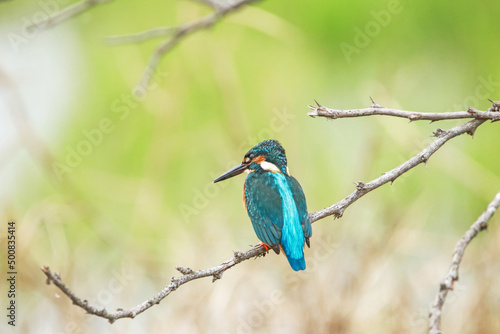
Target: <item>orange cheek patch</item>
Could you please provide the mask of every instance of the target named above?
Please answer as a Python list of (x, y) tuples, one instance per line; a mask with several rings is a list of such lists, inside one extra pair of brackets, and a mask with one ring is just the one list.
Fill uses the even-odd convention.
[(263, 156), (259, 156), (255, 157), (252, 161), (253, 162), (259, 163), (259, 164), (264, 161), (265, 161), (265, 157)]

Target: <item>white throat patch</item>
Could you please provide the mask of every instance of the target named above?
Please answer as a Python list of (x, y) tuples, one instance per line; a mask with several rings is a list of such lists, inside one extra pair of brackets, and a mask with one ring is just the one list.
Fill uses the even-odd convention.
[(264, 170), (269, 171), (273, 173), (281, 172), (278, 167), (274, 164), (266, 161), (262, 161), (260, 164), (260, 165)]

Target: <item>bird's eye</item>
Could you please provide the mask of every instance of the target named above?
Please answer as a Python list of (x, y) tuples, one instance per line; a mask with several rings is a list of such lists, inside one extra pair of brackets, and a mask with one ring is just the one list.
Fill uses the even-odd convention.
[(244, 158), (244, 163), (249, 163), (254, 159), (255, 155), (252, 153), (250, 154)]

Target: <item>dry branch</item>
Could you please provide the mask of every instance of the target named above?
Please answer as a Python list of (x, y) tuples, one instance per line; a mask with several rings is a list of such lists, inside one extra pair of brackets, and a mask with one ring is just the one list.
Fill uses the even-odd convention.
[(441, 334), (440, 328), (442, 309), (446, 300), (448, 292), (453, 289), (454, 282), (459, 280), (458, 270), (466, 248), (473, 238), (481, 231), (487, 229), (489, 221), (500, 205), (500, 191), (489, 204), (486, 209), (470, 227), (457, 243), (453, 253), (451, 265), (445, 277), (441, 283), (433, 304), (429, 314), (429, 334)]
[(443, 113), (425, 113), (386, 108), (376, 104), (372, 99), (372, 105), (368, 108), (361, 109), (341, 110), (327, 108), (317, 103), (317, 107), (311, 106), (308, 107), (313, 111), (307, 114), (312, 117), (324, 117), (333, 119), (342, 118), (350, 118), (377, 115), (381, 115), (405, 118), (409, 119), (410, 121), (425, 120), (435, 121), (455, 119), (465, 119), (469, 118), (482, 119), (496, 121), (500, 120), (500, 113), (497, 112), (500, 106), (500, 102), (496, 101), (492, 101), (492, 107), (486, 111), (480, 111), (471, 107), (466, 111)]
[[(480, 117), (445, 131), (439, 128), (432, 134), (437, 138), (431, 144), (414, 157), (393, 169), (385, 173), (378, 178), (368, 183), (358, 182), (354, 192), (339, 202), (327, 208), (310, 214), (311, 222), (324, 218), (333, 214), (336, 218), (341, 217), (345, 209), (355, 201), (369, 192), (389, 182), (393, 182), (400, 176), (409, 170), (422, 163), (426, 164), (431, 155), (449, 140), (462, 134), (466, 133), (473, 135), (478, 127), (488, 119), (496, 120), (500, 115), (498, 111), (498, 106), (500, 102), (491, 101), (493, 105), (486, 111), (479, 111), (474, 109), (474, 114), (480, 116), (488, 115), (491, 117), (485, 118)], [(410, 118), (410, 120), (430, 120), (434, 121), (458, 118), (457, 115), (461, 115), (461, 112), (443, 113), (421, 113), (392, 109), (383, 108), (378, 105), (372, 100), (373, 105), (369, 108), (350, 110), (335, 110), (327, 108), (317, 103), (318, 107), (308, 106), (314, 111), (308, 116), (321, 116), (333, 118), (339, 118), (368, 116), (378, 114), (399, 117)], [(383, 109), (383, 113), (377, 113), (375, 112)], [(455, 117), (447, 116), (450, 114)], [(474, 116), (469, 115), (469, 118)]]
[(110, 312), (103, 308), (97, 308), (88, 304), (88, 302), (76, 296), (63, 282), (61, 278), (57, 273), (53, 273), (48, 266), (41, 267), (41, 269), (47, 277), (47, 284), (53, 283), (65, 294), (71, 299), (74, 304), (82, 308), (88, 313), (107, 319), (111, 323), (122, 318), (132, 318), (148, 309), (159, 302), (182, 285), (193, 280), (210, 276), (213, 277), (213, 282), (221, 278), (223, 273), (228, 269), (245, 260), (263, 255), (266, 249), (261, 245), (257, 245), (245, 252), (235, 251), (233, 258), (217, 266), (208, 269), (195, 271), (187, 267), (176, 267), (176, 269), (184, 275), (177, 277), (172, 277), (170, 283), (161, 291), (158, 294), (142, 303), (128, 310), (118, 309), (114, 312)]
[(243, 6), (258, 0), (219, 1), (201, 1), (209, 4), (214, 8), (214, 12), (194, 21), (177, 26), (169, 27), (161, 27), (148, 30), (138, 33), (126, 35), (109, 37), (108, 41), (113, 44), (136, 43), (144, 41), (153, 38), (164, 36), (170, 36), (159, 44), (153, 53), (148, 63), (136, 90), (137, 93), (147, 88), (162, 57), (183, 39), (197, 31), (210, 28), (218, 22), (225, 16), (230, 13), (235, 11)]
[[(225, 271), (246, 260), (264, 255), (266, 252), (263, 246), (258, 245), (245, 252), (236, 251), (231, 259), (215, 267), (195, 271), (190, 268), (182, 267), (175, 267), (183, 276), (171, 277), (171, 282), (159, 293), (146, 301), (128, 310), (118, 309), (114, 312), (110, 312), (105, 309), (98, 309), (88, 304), (88, 302), (76, 296), (63, 282), (59, 275), (50, 271), (49, 267), (41, 267), (47, 278), (47, 283), (53, 283), (77, 305), (89, 313), (106, 319), (111, 323), (121, 318), (133, 318), (159, 302), (182, 285), (196, 279), (207, 277), (212, 277), (214, 281), (221, 278)], [(357, 182), (355, 191), (339, 202), (325, 209), (309, 214), (312, 223), (320, 219), (333, 215), (337, 218), (341, 217), (347, 207), (369, 192), (385, 184), (393, 181), (406, 172), (422, 163), (426, 163), (430, 156), (451, 139), (465, 133), (473, 135), (477, 128), (487, 120), (485, 119), (476, 119), (447, 130), (437, 129), (434, 133), (436, 139), (426, 148), (414, 157), (376, 179), (367, 183)], [(494, 101), (492, 107), (487, 111), (492, 112), (497, 110)], [(318, 103), (318, 108), (322, 107)], [(448, 119), (445, 115), (443, 119)]]
[[(176, 26), (160, 27), (154, 28), (138, 33), (109, 37), (108, 42), (112, 44), (137, 43), (154, 38), (161, 37), (167, 37), (164, 41), (160, 43), (154, 51), (144, 71), (139, 83), (134, 91), (136, 95), (141, 95), (150, 83), (162, 57), (183, 39), (197, 31), (210, 28), (228, 14), (246, 5), (259, 0), (197, 0), (213, 8), (213, 12), (199, 19)], [(112, 0), (82, 0), (57, 12), (46, 19), (30, 26), (28, 29), (33, 30), (49, 28), (80, 14), (93, 7), (99, 4), (108, 2)]]

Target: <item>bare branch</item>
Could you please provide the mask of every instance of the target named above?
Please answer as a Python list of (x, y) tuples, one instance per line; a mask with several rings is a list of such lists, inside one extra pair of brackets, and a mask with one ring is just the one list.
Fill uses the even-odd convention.
[[(228, 14), (235, 11), (245, 5), (259, 0), (196, 0), (212, 7), (214, 11), (206, 16), (188, 23), (170, 27), (158, 27), (141, 32), (132, 34), (117, 36), (112, 36), (108, 38), (108, 42), (113, 45), (131, 43), (139, 43), (153, 38), (169, 36), (168, 38), (158, 45), (152, 55), (134, 92), (136, 95), (140, 96), (150, 83), (158, 65), (162, 57), (183, 39), (197, 31), (210, 28)], [(112, 0), (82, 0), (54, 14), (42, 21), (28, 27), (29, 30), (42, 29), (52, 27), (89, 9), (99, 4), (108, 2)]]
[(496, 121), (500, 120), (500, 114), (497, 112), (500, 105), (500, 102), (492, 101), (492, 107), (487, 111), (482, 111), (469, 107), (467, 111), (443, 113), (425, 113), (386, 108), (375, 103), (372, 98), (372, 107), (361, 109), (341, 110), (331, 109), (321, 105), (317, 102), (317, 108), (309, 104), (309, 108), (314, 111), (308, 113), (308, 116), (315, 117), (325, 117), (333, 119), (342, 118), (348, 118), (378, 115), (392, 116), (396, 117), (407, 118), (411, 121), (424, 120), (430, 120), (431, 122), (443, 120), (472, 118), (479, 119), (491, 119), (492, 121)]
[(257, 1), (257, 0), (218, 1), (211, 0), (196, 0), (199, 2), (207, 4), (214, 8), (214, 12), (194, 21), (175, 26), (168, 26), (149, 29), (141, 32), (129, 34), (110, 36), (107, 38), (107, 42), (112, 45), (130, 44), (142, 42), (151, 39), (173, 35), (169, 41), (173, 39), (178, 39), (189, 34), (201, 29), (208, 28), (212, 26), (226, 14), (237, 9), (246, 4)]
[(95, 6), (104, 3), (110, 2), (112, 0), (83, 0), (67, 7), (56, 13), (50, 16), (46, 19), (42, 21), (36, 23), (28, 27), (30, 31), (46, 29), (57, 25), (73, 17), (78, 15)]
[(429, 334), (441, 334), (440, 327), (442, 309), (444, 305), (448, 292), (453, 289), (454, 282), (459, 280), (458, 270), (466, 248), (473, 238), (481, 231), (487, 229), (489, 221), (500, 205), (500, 191), (489, 204), (486, 209), (470, 227), (457, 243), (454, 250), (451, 265), (445, 277), (441, 283), (439, 289), (429, 314)]
[(128, 44), (139, 43), (151, 39), (160, 37), (164, 37), (172, 34), (180, 28), (178, 27), (169, 26), (165, 27), (159, 27), (146, 30), (141, 32), (130, 34), (113, 36), (109, 36), (107, 39), (108, 44), (115, 45)]
[[(221, 278), (225, 271), (248, 259), (265, 255), (267, 250), (262, 246), (258, 245), (245, 252), (236, 251), (231, 259), (215, 267), (195, 271), (190, 268), (182, 267), (175, 267), (183, 276), (171, 277), (171, 282), (159, 293), (146, 301), (128, 310), (118, 309), (114, 312), (109, 312), (105, 309), (98, 309), (88, 304), (88, 302), (78, 297), (64, 284), (59, 275), (50, 271), (49, 267), (41, 267), (47, 278), (47, 283), (53, 283), (77, 305), (89, 313), (107, 319), (111, 323), (120, 318), (133, 318), (159, 302), (182, 285), (198, 278), (212, 277), (214, 281)], [(448, 141), (455, 137), (466, 133), (473, 135), (477, 128), (487, 120), (485, 119), (475, 119), (448, 130), (437, 129), (434, 133), (436, 139), (426, 148), (414, 157), (376, 179), (367, 183), (360, 182), (356, 183), (356, 190), (351, 194), (337, 203), (325, 209), (308, 214), (312, 223), (323, 218), (333, 215), (337, 218), (341, 217), (347, 207), (369, 192), (387, 183), (392, 182), (398, 177), (421, 163), (426, 163), (430, 156)], [(489, 110), (494, 110), (494, 104)]]
[[(161, 43), (154, 51), (148, 63), (140, 81), (135, 91), (137, 93), (145, 90), (151, 81), (155, 71), (162, 57), (183, 39), (195, 32), (204, 29), (210, 28), (228, 14), (235, 11), (241, 7), (248, 4), (259, 0), (237, 0), (223, 5), (218, 6), (214, 12), (192, 22), (180, 25), (171, 29), (172, 36)], [(126, 41), (129, 43), (135, 39), (138, 41), (143, 41), (151, 38), (158, 37), (158, 33), (155, 29), (132, 35), (118, 36), (113, 37), (112, 40), (114, 43)], [(170, 34), (169, 27), (159, 28), (162, 33)]]
[(184, 275), (177, 277), (172, 277), (170, 283), (161, 291), (156, 295), (142, 303), (128, 310), (118, 309), (114, 312), (110, 312), (103, 308), (99, 309), (93, 306), (89, 305), (87, 300), (82, 300), (64, 284), (61, 278), (57, 273), (53, 273), (47, 265), (40, 268), (47, 278), (47, 284), (53, 283), (66, 295), (71, 299), (74, 304), (82, 308), (88, 313), (107, 319), (111, 323), (122, 318), (133, 318), (137, 315), (145, 311), (154, 305), (159, 303), (172, 292), (182, 285), (193, 280), (206, 277), (213, 277), (213, 282), (221, 278), (223, 273), (237, 264), (248, 259), (264, 255), (266, 251), (264, 247), (260, 245), (256, 245), (251, 249), (245, 252), (235, 251), (233, 257), (229, 260), (217, 266), (208, 269), (195, 271), (190, 268), (182, 267), (175, 268)]

